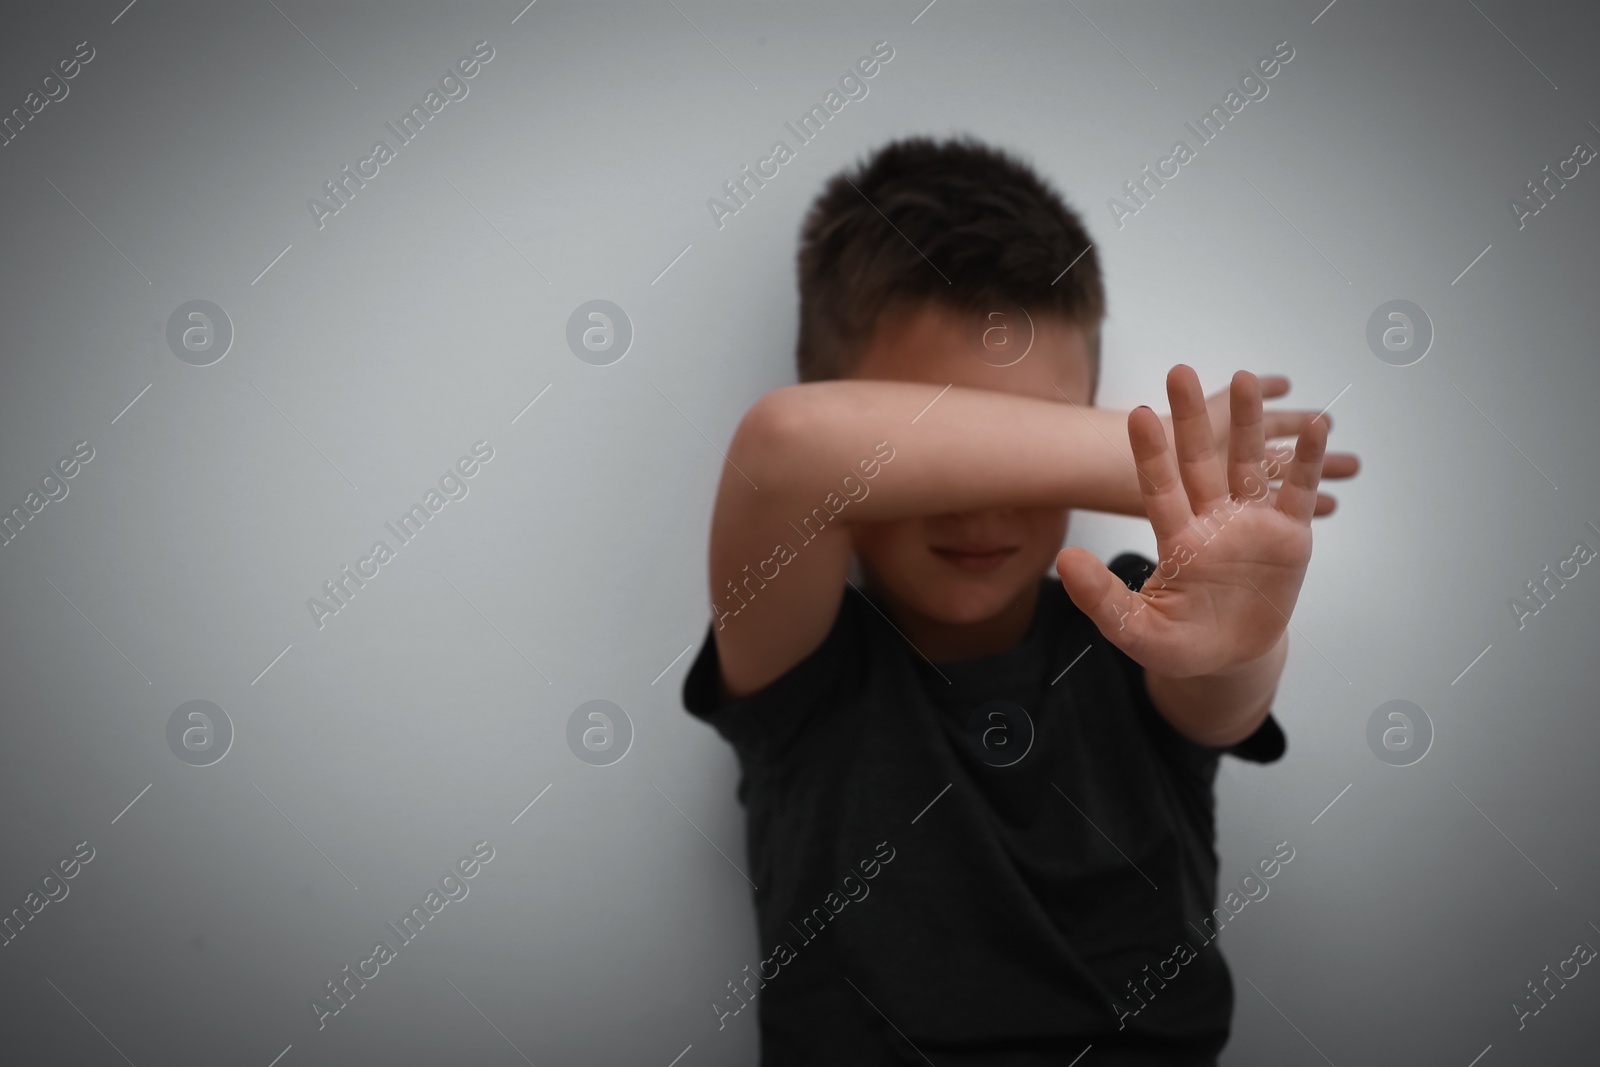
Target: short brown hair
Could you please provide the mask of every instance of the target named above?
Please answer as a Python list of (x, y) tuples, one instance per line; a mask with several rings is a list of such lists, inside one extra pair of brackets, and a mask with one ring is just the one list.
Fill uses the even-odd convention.
[(801, 381), (837, 378), (848, 373), (871, 339), (880, 316), (892, 306), (930, 302), (973, 313), (999, 300), (1019, 304), (1033, 313), (1054, 314), (1083, 328), (1090, 344), (1092, 380), (1098, 381), (1099, 331), (1106, 304), (1097, 257), (1079, 216), (1026, 163), (969, 137), (938, 142), (920, 137), (891, 142), (850, 171), (835, 174), (814, 202), (802, 226), (798, 263), (800, 302), (797, 361)]

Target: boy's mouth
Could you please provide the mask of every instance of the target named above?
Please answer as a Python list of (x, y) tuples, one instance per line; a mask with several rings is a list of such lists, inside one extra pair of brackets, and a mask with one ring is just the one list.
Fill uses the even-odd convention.
[(958, 568), (971, 573), (988, 573), (998, 568), (1007, 561), (1019, 550), (1018, 546), (1003, 546), (971, 544), (948, 546), (930, 546), (933, 553)]

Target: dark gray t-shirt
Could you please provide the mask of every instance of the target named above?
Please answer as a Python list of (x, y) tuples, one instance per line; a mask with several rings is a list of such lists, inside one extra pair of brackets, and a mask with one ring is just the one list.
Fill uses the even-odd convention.
[[(1232, 984), (1213, 937), (1216, 875), (1213, 780), (1224, 751), (1261, 763), (1281, 757), (1285, 740), (1274, 718), (1230, 751), (1199, 746), (1177, 733), (1148, 701), (1141, 667), (1104, 639), (1054, 580), (1041, 580), (1036, 616), (1019, 646), (978, 660), (934, 665), (922, 659), (866, 596), (850, 586), (823, 645), (768, 687), (730, 703), (719, 701), (717, 652), (709, 635), (682, 687), (685, 706), (734, 745), (743, 772), (737, 793), (748, 814), (747, 842), (763, 958), (712, 1012), (724, 1027), (746, 1001), (760, 1013), (762, 1064), (895, 1064), (1064, 1065), (1093, 1043), (1080, 1065), (1210, 1064), (1228, 1037)], [(1136, 589), (1153, 565), (1126, 553), (1110, 566)]]

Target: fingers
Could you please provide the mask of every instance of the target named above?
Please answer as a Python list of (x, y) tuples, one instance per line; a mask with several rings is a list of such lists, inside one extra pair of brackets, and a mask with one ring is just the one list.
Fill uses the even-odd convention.
[(1352, 452), (1325, 453), (1322, 475), (1322, 479), (1343, 479), (1352, 477), (1359, 472), (1360, 466), (1359, 458)]
[[(1259, 417), (1263, 447), (1257, 451), (1248, 413), (1241, 417), (1238, 404), (1252, 411), (1250, 397), (1242, 391), (1239, 372), (1228, 388), (1202, 400), (1210, 435), (1205, 442), (1191, 443), (1183, 423), (1198, 414), (1192, 400), (1199, 395), (1198, 381), (1190, 367), (1179, 365), (1168, 375), (1168, 389), (1174, 415), (1161, 421), (1171, 426), (1180, 477), (1188, 497), (1187, 506), (1196, 514), (1228, 492), (1259, 500), (1262, 488), (1241, 463), (1241, 457), (1274, 484), (1295, 466), (1296, 448), (1284, 439), (1300, 435), (1313, 420), (1320, 424), (1321, 464), (1317, 480), (1353, 478), (1361, 469), (1360, 460), (1353, 452), (1326, 452), (1326, 439), (1333, 422), (1325, 410), (1263, 410)], [(1298, 516), (1310, 500), (1310, 515), (1330, 515), (1337, 507), (1333, 496), (1312, 489), (1308, 498), (1301, 487), (1288, 482), (1287, 505)], [(1289, 379), (1281, 375), (1254, 376), (1259, 394), (1254, 404), (1258, 410), (1260, 400), (1284, 396), (1290, 391)], [(1212, 479), (1224, 421), (1227, 426), (1227, 459), (1224, 479)], [(1280, 488), (1273, 486), (1270, 498), (1275, 507), (1279, 504)]]
[(1262, 389), (1255, 375), (1240, 370), (1233, 377), (1230, 388), (1230, 425), (1227, 466), (1228, 489), (1233, 495), (1242, 499), (1261, 499), (1269, 487), (1262, 468), (1265, 450), (1263, 427)]
[[(1320, 413), (1307, 409), (1273, 410), (1265, 413), (1265, 433), (1269, 439), (1296, 435), (1305, 422)], [(1323, 419), (1328, 421), (1330, 428), (1332, 424), (1331, 416), (1321, 412)]]
[[(1351, 478), (1360, 472), (1360, 462), (1357, 454), (1344, 452), (1329, 452), (1325, 454), (1322, 475), (1323, 480)], [(1293, 444), (1281, 444), (1275, 443), (1266, 452), (1267, 469), (1270, 473), (1276, 468), (1286, 467), (1293, 456)], [(1268, 475), (1276, 480), (1281, 474), (1281, 470)]]
[(1158, 543), (1163, 543), (1186, 526), (1192, 515), (1188, 499), (1184, 495), (1172, 453), (1168, 445), (1161, 420), (1148, 406), (1141, 406), (1130, 413), (1128, 423), (1129, 440), (1133, 451), (1145, 508)]
[(1068, 548), (1059, 553), (1056, 561), (1058, 573), (1071, 600), (1094, 624), (1105, 637), (1120, 648), (1126, 649), (1143, 618), (1140, 614), (1143, 598), (1131, 590), (1092, 554), (1080, 548)]
[[(1263, 415), (1264, 435), (1272, 445), (1267, 451), (1268, 469), (1288, 467), (1294, 450), (1291, 444), (1281, 442), (1286, 438), (1296, 437), (1310, 419), (1320, 416), (1327, 430), (1332, 430), (1332, 417), (1325, 411), (1297, 410), (1266, 410)], [(1360, 462), (1356, 454), (1347, 452), (1325, 452), (1323, 459), (1321, 480), (1352, 478), (1360, 471)], [(1289, 379), (1280, 375), (1259, 375), (1261, 395), (1267, 399), (1285, 396), (1289, 391)], [(1334, 498), (1324, 493), (1318, 493), (1314, 514), (1320, 516), (1331, 513), (1335, 507)], [(1230, 460), (1230, 488), (1232, 484), (1232, 469)]]
[[(1322, 518), (1335, 512), (1337, 508), (1337, 498), (1329, 494), (1318, 491), (1313, 514), (1313, 518)], [(1275, 487), (1267, 499), (1269, 505), (1275, 506), (1277, 498), (1278, 491)]]
[(1170, 371), (1167, 378), (1168, 397), (1173, 420), (1178, 469), (1193, 512), (1198, 513), (1225, 495), (1227, 488), (1225, 477), (1216, 449), (1205, 398), (1195, 371), (1186, 365), (1179, 364)]
[(1317, 505), (1318, 490), (1326, 447), (1328, 428), (1324, 419), (1316, 418), (1306, 423), (1299, 436), (1294, 456), (1286, 470), (1276, 498), (1277, 509), (1300, 522), (1309, 523)]
[(1270, 399), (1286, 395), (1290, 389), (1290, 383), (1287, 377), (1280, 375), (1258, 375), (1263, 398)]

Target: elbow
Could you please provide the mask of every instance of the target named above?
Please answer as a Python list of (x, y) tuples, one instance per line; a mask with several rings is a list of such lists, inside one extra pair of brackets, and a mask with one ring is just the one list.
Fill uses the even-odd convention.
[(763, 395), (747, 411), (736, 428), (728, 450), (729, 459), (759, 486), (782, 483), (786, 475), (794, 473), (794, 465), (790, 460), (796, 453), (797, 443), (806, 440), (804, 405), (797, 386), (786, 386)]

